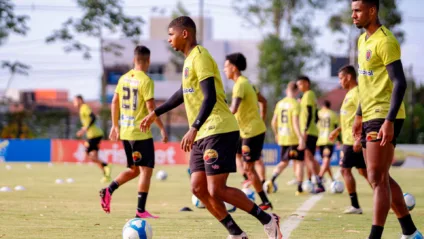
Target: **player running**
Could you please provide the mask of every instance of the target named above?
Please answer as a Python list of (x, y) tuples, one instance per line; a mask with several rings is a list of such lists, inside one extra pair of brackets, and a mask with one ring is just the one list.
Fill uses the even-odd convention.
[(142, 120), (142, 129), (146, 132), (156, 117), (184, 103), (190, 128), (181, 141), (181, 148), (187, 152), (191, 152), (190, 159), (191, 182), (192, 192), (206, 207), (213, 216), (220, 221), (230, 234), (227, 238), (247, 239), (246, 233), (242, 231), (225, 208), (224, 201), (231, 204), (240, 209), (248, 212), (259, 220), (264, 226), (265, 231), (269, 238), (283, 238), (279, 226), (279, 217), (274, 214), (268, 214), (247, 198), (241, 190), (227, 186), (226, 182), (230, 172), (236, 172), (235, 156), (240, 132), (235, 117), (231, 113), (226, 103), (224, 89), (217, 64), (205, 48), (197, 44), (196, 37), (196, 27), (194, 22), (190, 17), (182, 16), (173, 20), (169, 25), (168, 31), (169, 37), (168, 41), (174, 49), (183, 53), (186, 57), (182, 77), (182, 86), (162, 105)]
[[(149, 213), (145, 208), (147, 198), (149, 190), (152, 173), (155, 164), (154, 143), (150, 130), (143, 132), (139, 129), (142, 118), (155, 109), (154, 94), (154, 82), (146, 74), (150, 64), (150, 50), (144, 46), (137, 46), (134, 51), (134, 68), (121, 77), (116, 88), (111, 107), (112, 122), (112, 126), (109, 137), (112, 141), (122, 140), (127, 160), (127, 165), (128, 169), (120, 173), (110, 185), (100, 191), (101, 203), (103, 209), (106, 213), (110, 213), (111, 196), (118, 187), (135, 178), (140, 175), (138, 185), (138, 202), (137, 206), (136, 217), (143, 218), (158, 218)], [(160, 129), (163, 142), (167, 142), (167, 135), (160, 118), (156, 118), (155, 122)]]
[(317, 146), (319, 146), (322, 159), (321, 169), (319, 173), (321, 180), (323, 179), (325, 173), (328, 172), (329, 176), (333, 182), (335, 180), (332, 173), (330, 163), (333, 152), (335, 139), (330, 140), (329, 136), (332, 131), (338, 127), (338, 117), (336, 113), (330, 109), (331, 103), (326, 100), (322, 108), (318, 112), (318, 124), (319, 136), (317, 142)]
[(339, 70), (338, 76), (340, 84), (342, 88), (348, 90), (343, 101), (340, 111), (340, 126), (331, 132), (329, 137), (331, 141), (335, 140), (341, 131), (342, 135), (343, 148), (342, 149), (343, 155), (340, 162), (342, 176), (343, 176), (348, 193), (351, 200), (351, 206), (343, 212), (349, 214), (362, 214), (363, 212), (360, 207), (356, 190), (356, 184), (355, 179), (352, 173), (352, 167), (356, 167), (360, 175), (364, 176), (367, 181), (367, 174), (365, 161), (361, 149), (360, 140), (355, 140), (352, 135), (352, 128), (355, 116), (359, 103), (359, 93), (357, 85), (357, 75), (354, 66), (345, 66)]
[(325, 189), (318, 174), (319, 172), (319, 167), (318, 163), (314, 158), (316, 147), (316, 143), (318, 138), (317, 117), (317, 100), (314, 92), (310, 88), (310, 79), (306, 76), (300, 76), (297, 80), (297, 87), (303, 94), (301, 101), (300, 122), (301, 131), (306, 145), (305, 152), (304, 156), (307, 167), (311, 173), (311, 175), (315, 177), (317, 186), (314, 190), (314, 193), (318, 193), (325, 192)]
[(105, 162), (101, 161), (98, 156), (99, 146), (102, 139), (104, 135), (103, 131), (95, 124), (97, 119), (96, 115), (92, 112), (91, 108), (85, 103), (83, 98), (80, 94), (74, 97), (73, 103), (75, 107), (79, 109), (80, 120), (82, 125), (81, 129), (76, 133), (77, 137), (83, 137), (85, 133), (87, 139), (85, 143), (86, 149), (86, 157), (93, 162), (97, 164), (102, 171), (104, 176), (101, 178), (101, 182), (104, 183), (110, 182), (111, 169), (109, 165)]
[(246, 59), (242, 53), (234, 53), (226, 56), (226, 60), (224, 64), (224, 71), (227, 78), (235, 82), (232, 94), (232, 103), (230, 109), (235, 116), (240, 128), (242, 158), (244, 162), (244, 171), (248, 176), (249, 180), (262, 200), (262, 204), (258, 205), (261, 209), (266, 210), (273, 207), (263, 189), (261, 181), (255, 169), (255, 162), (260, 160), (263, 146), (265, 138), (266, 126), (259, 113), (258, 98), (256, 88), (253, 87), (247, 78), (240, 73), (245, 70), (247, 66)]
[(273, 175), (271, 180), (273, 185), (276, 179), (287, 166), (290, 160), (295, 160), (294, 163), (295, 173), (298, 187), (296, 193), (296, 195), (303, 193), (302, 184), (304, 167), (303, 162), (304, 158), (305, 142), (300, 130), (299, 120), (300, 110), (300, 104), (296, 101), (295, 97), (297, 93), (297, 89), (296, 82), (293, 81), (288, 84), (286, 91), (286, 97), (277, 103), (274, 112), (271, 125), (274, 133), (276, 142), (281, 148), (281, 161), (274, 170)]
[(358, 82), (360, 103), (353, 127), (353, 132), (356, 139), (362, 138), (362, 145), (367, 167), (368, 179), (374, 191), (373, 223), (369, 237), (371, 239), (381, 238), (388, 213), (391, 207), (395, 213), (401, 226), (403, 235), (401, 239), (423, 239), (422, 234), (418, 231), (413, 222), (404, 200), (402, 190), (395, 180), (391, 177), (389, 171), (394, 154), (394, 149), (396, 145), (396, 139), (400, 132), (405, 118), (405, 110), (403, 99), (407, 85), (401, 61), (401, 52), (399, 44), (393, 33), (380, 23), (378, 16), (379, 0), (352, 0), (352, 15), (353, 23), (359, 28), (364, 28), (365, 32), (358, 38)]

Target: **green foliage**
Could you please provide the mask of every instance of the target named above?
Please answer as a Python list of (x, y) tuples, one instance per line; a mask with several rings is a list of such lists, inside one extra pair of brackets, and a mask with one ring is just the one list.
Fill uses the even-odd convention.
[(11, 33), (13, 33), (24, 36), (29, 31), (29, 27), (27, 25), (28, 20), (30, 16), (24, 15), (15, 15), (14, 10), (14, 5), (11, 0), (0, 0), (0, 44), (1, 46)]

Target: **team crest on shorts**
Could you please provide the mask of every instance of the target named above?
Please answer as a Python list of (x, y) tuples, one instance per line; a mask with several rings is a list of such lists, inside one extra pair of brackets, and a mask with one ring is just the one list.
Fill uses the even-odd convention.
[(187, 66), (184, 70), (184, 78), (187, 79), (189, 75), (189, 69)]
[(366, 55), (366, 60), (369, 61), (371, 59), (372, 55), (372, 51), (371, 50), (367, 50)]
[(366, 141), (369, 141), (367, 142), (371, 141), (376, 140), (378, 135), (378, 132), (373, 131), (368, 133), (367, 133), (366, 137)]
[(298, 157), (298, 153), (297, 150), (290, 150), (289, 153), (289, 157), (290, 159), (297, 158)]
[(215, 163), (218, 159), (219, 156), (217, 151), (213, 149), (207, 149), (204, 154), (203, 158), (206, 164), (211, 164)]
[(243, 154), (247, 154), (251, 152), (249, 151), (251, 151), (249, 146), (245, 145), (243, 145), (242, 148), (242, 152)]
[(136, 151), (132, 153), (133, 160), (136, 161), (142, 159), (142, 156), (140, 152)]

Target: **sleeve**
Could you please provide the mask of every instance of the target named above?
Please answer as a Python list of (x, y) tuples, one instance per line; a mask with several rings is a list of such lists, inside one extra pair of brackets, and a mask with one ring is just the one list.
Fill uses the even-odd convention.
[(149, 79), (141, 88), (142, 96), (145, 102), (149, 100), (154, 98), (154, 84), (153, 80)]
[(386, 66), (395, 61), (400, 60), (401, 56), (400, 48), (399, 44), (396, 39), (392, 39), (392, 37), (387, 37), (386, 40), (382, 41), (377, 49), (377, 54), (381, 59), (382, 60), (384, 65)]
[(298, 116), (300, 113), (300, 103), (299, 105), (296, 101), (295, 104), (293, 106), (293, 114), (294, 116)]
[(208, 55), (204, 53), (201, 53), (194, 59), (193, 64), (193, 69), (199, 81), (202, 81), (208, 78), (213, 77), (214, 77), (214, 63), (212, 58)]
[(82, 114), (86, 116), (90, 116), (92, 112), (92, 110), (86, 105), (85, 105), (81, 107), (82, 113)]
[(244, 97), (244, 85), (241, 84), (236, 82), (233, 88), (232, 97), (233, 98), (239, 98), (243, 99)]

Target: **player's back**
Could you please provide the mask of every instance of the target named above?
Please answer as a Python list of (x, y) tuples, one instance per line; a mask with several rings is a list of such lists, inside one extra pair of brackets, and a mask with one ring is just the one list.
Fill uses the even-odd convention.
[(294, 127), (293, 116), (298, 116), (300, 112), (300, 105), (295, 98), (287, 97), (279, 101), (276, 105), (274, 113), (277, 117), (278, 135), (278, 144), (283, 146), (298, 145), (298, 138), (295, 132)]
[(330, 141), (329, 138), (330, 133), (335, 129), (337, 124), (338, 124), (338, 118), (336, 113), (330, 109), (322, 108), (322, 109), (318, 111), (318, 125), (319, 135), (317, 143), (318, 146), (329, 145), (335, 144), (334, 143), (334, 141)]
[(120, 111), (120, 138), (123, 140), (142, 140), (152, 138), (151, 131), (144, 133), (139, 128), (142, 119), (149, 114), (146, 104), (147, 101), (154, 98), (154, 82), (142, 71), (131, 70), (120, 78), (115, 91), (119, 95)]
[(354, 139), (352, 133), (352, 129), (354, 120), (359, 104), (359, 91), (357, 86), (348, 91), (346, 94), (341, 107), (340, 114), (340, 124), (342, 132), (342, 141), (344, 145), (353, 145), (354, 143)]
[(305, 132), (306, 128), (309, 115), (308, 111), (308, 107), (311, 107), (312, 110), (311, 115), (311, 121), (308, 129), (306, 132), (309, 135), (314, 136), (318, 136), (317, 119), (317, 101), (315, 93), (311, 90), (308, 90), (303, 94), (300, 105), (301, 105), (300, 122), (300, 124), (301, 132)]
[(80, 108), (79, 110), (80, 120), (83, 126), (86, 127), (87, 127), (86, 135), (88, 139), (99, 137), (101, 137), (103, 136), (103, 132), (95, 123), (88, 127), (92, 119), (91, 118), (92, 111), (90, 107), (85, 103), (83, 103)]

